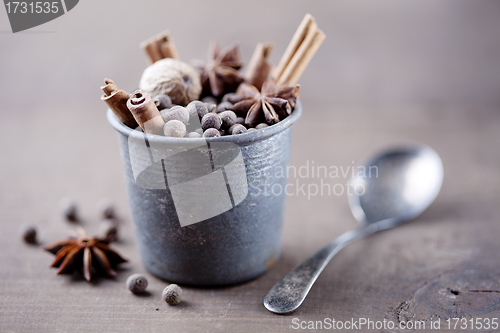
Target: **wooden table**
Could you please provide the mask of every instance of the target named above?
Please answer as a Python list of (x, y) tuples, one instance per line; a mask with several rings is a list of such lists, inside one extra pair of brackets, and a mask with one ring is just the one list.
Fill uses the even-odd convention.
[[(338, 321), (360, 320), (403, 322), (422, 320), (427, 327), (440, 318), (442, 330), (446, 330), (446, 318), (500, 318), (500, 204), (500, 118), (498, 94), (500, 48), (498, 2), (410, 2), (354, 2), (332, 3), (251, 2), (238, 7), (231, 2), (167, 4), (82, 1), (69, 14), (25, 34), (8, 35), (9, 26), (2, 11), (0, 43), (2, 100), (0, 130), (0, 231), (0, 332), (288, 332), (331, 317)], [(146, 272), (136, 253), (116, 137), (105, 118), (98, 87), (107, 76), (126, 89), (134, 89), (146, 63), (137, 45), (142, 39), (170, 27), (182, 58), (203, 57), (209, 40), (215, 39), (224, 44), (240, 39), (247, 62), (257, 41), (275, 40), (274, 63), (278, 60), (305, 11), (312, 13), (328, 37), (301, 80), (304, 115), (294, 128), (291, 164), (298, 168), (305, 165), (352, 167), (377, 150), (402, 142), (417, 141), (431, 145), (443, 159), (445, 175), (441, 193), (428, 210), (412, 222), (356, 242), (339, 253), (321, 275), (303, 305), (293, 314), (282, 316), (271, 314), (262, 305), (263, 296), (276, 281), (327, 241), (358, 225), (350, 212), (345, 193), (309, 196), (297, 192), (288, 197), (283, 228), (282, 256), (274, 267), (256, 280), (236, 286), (208, 289), (184, 287), (184, 302), (172, 308), (161, 301), (161, 291), (167, 284)], [(109, 197), (117, 203), (121, 220), (120, 239), (113, 246), (131, 261), (121, 267), (117, 279), (99, 279), (91, 284), (76, 276), (54, 276), (55, 270), (48, 268), (53, 255), (23, 243), (18, 235), (19, 224), (30, 223), (38, 226), (40, 245), (63, 238), (78, 225), (65, 222), (57, 211), (58, 200), (66, 195), (78, 201), (83, 227), (91, 234), (96, 233), (99, 220), (96, 206), (101, 198)], [(125, 289), (125, 278), (138, 271), (149, 276), (149, 295), (135, 296)], [(321, 178), (291, 178), (292, 184), (320, 184)], [(344, 184), (350, 176), (322, 179), (331, 185)], [(276, 14), (283, 7), (290, 11), (286, 16)]]

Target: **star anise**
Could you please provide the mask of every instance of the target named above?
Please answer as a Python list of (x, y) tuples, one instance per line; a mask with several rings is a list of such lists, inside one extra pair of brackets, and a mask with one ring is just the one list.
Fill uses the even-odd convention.
[(235, 44), (221, 50), (216, 43), (212, 43), (209, 48), (208, 55), (208, 62), (196, 61), (196, 59), (193, 63), (200, 73), (200, 78), (203, 90), (202, 91), (202, 96), (214, 95), (215, 97), (219, 97), (229, 92), (234, 92), (243, 80), (238, 71), (242, 67), (240, 46)]
[(109, 277), (115, 277), (116, 273), (113, 269), (116, 265), (128, 261), (119, 255), (116, 251), (109, 247), (110, 238), (89, 238), (81, 228), (79, 237), (71, 237), (66, 240), (56, 242), (41, 248), (50, 252), (56, 256), (54, 261), (51, 266), (59, 268), (56, 274), (69, 274), (75, 270), (83, 270), (83, 275), (86, 280), (90, 281), (94, 274), (103, 275)]
[(253, 86), (243, 83), (239, 87), (236, 93), (244, 98), (241, 101), (233, 105), (231, 109), (239, 116), (246, 116), (245, 122), (249, 127), (264, 121), (268, 124), (272, 125), (287, 117), (295, 106), (299, 93), (299, 85), (294, 86), (285, 84), (285, 85), (276, 86), (274, 79), (268, 78), (263, 84), (261, 91)]

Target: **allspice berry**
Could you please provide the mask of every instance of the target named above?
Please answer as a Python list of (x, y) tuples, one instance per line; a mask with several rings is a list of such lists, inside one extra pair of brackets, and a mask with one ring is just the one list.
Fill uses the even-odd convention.
[(181, 121), (177, 120), (169, 120), (164, 126), (164, 132), (165, 136), (170, 137), (184, 137), (186, 133), (186, 127)]
[(145, 291), (148, 285), (148, 281), (146, 277), (140, 274), (133, 274), (127, 278), (126, 285), (129, 290), (133, 293), (135, 294), (139, 294)]
[(220, 131), (214, 128), (209, 128), (203, 133), (203, 137), (220, 137), (221, 135)]
[(227, 110), (229, 111), (224, 111), (218, 114), (222, 122), (222, 128), (228, 129), (229, 128), (236, 123), (237, 116), (236, 115), (233, 111)]
[(111, 219), (116, 217), (116, 210), (114, 205), (112, 201), (108, 199), (102, 199), (98, 204), (98, 210), (100, 214), (100, 216), (104, 219)]
[(186, 108), (185, 108), (181, 106), (173, 106), (172, 108), (163, 110), (160, 113), (165, 123), (169, 122), (171, 120), (177, 120), (181, 121), (184, 125), (187, 125), (189, 121), (190, 116)]
[(231, 126), (228, 131), (230, 133), (228, 134), (235, 135), (244, 133), (248, 132), (247, 131), (246, 127), (240, 124), (235, 124)]
[(208, 113), (208, 109), (206, 104), (204, 102), (198, 101), (193, 101), (188, 104), (186, 108), (188, 112), (190, 117), (193, 117), (197, 116), (200, 120)]
[(195, 132), (192, 132), (188, 133), (187, 137), (190, 138), (200, 138), (202, 137), (199, 133)]
[(224, 111), (229, 110), (233, 107), (233, 104), (229, 102), (221, 102), (216, 108), (216, 112), (219, 113)]
[(101, 221), (99, 227), (99, 234), (105, 238), (110, 239), (108, 240), (113, 241), (117, 239), (118, 235), (118, 222), (117, 220), (112, 218), (108, 218)]
[(167, 304), (171, 305), (175, 305), (180, 303), (181, 302), (182, 290), (178, 285), (174, 284), (171, 284), (165, 288), (162, 293), (162, 298)]
[(222, 122), (220, 118), (217, 114), (213, 113), (208, 113), (202, 118), (201, 123), (202, 129), (205, 131), (210, 128), (213, 128), (219, 130), (221, 127)]
[(173, 104), (185, 106), (190, 102), (199, 98), (202, 89), (199, 76), (195, 69), (189, 65), (177, 59), (170, 58), (166, 58), (157, 61), (153, 64), (147, 67), (144, 71), (139, 84), (140, 89), (148, 92), (153, 97), (158, 95), (165, 94), (169, 96)]
[(31, 225), (21, 225), (20, 230), (20, 232), (21, 236), (26, 243), (32, 244), (36, 244), (37, 242), (36, 235), (37, 237), (37, 232), (36, 227), (35, 227)]
[(269, 125), (265, 123), (261, 123), (259, 124), (254, 128), (258, 129), (256, 130), (264, 128), (269, 127)]
[(172, 103), (171, 98), (167, 95), (163, 94), (152, 97), (152, 100), (156, 106), (158, 110), (162, 110), (167, 109), (172, 107)]
[(72, 199), (67, 197), (60, 200), (59, 205), (60, 211), (63, 216), (66, 220), (74, 222), (78, 220), (77, 210), (77, 206), (75, 201)]

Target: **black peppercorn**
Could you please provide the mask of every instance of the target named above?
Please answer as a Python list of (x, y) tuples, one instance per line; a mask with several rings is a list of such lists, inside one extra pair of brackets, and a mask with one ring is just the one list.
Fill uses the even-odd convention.
[(147, 287), (148, 283), (148, 281), (146, 277), (140, 274), (133, 274), (127, 278), (126, 285), (127, 287), (132, 293), (137, 294), (144, 292)]
[(152, 98), (152, 100), (156, 106), (158, 110), (160, 110), (167, 109), (172, 107), (172, 103), (171, 99), (168, 95), (164, 94), (160, 94), (162, 95), (157, 95)]
[(222, 124), (220, 117), (216, 114), (212, 113), (208, 113), (202, 118), (201, 123), (202, 129), (205, 131), (210, 128), (214, 128), (218, 130), (221, 128), (221, 124)]
[(214, 128), (209, 128), (203, 133), (203, 137), (219, 137), (221, 136), (220, 131)]
[(222, 122), (222, 128), (228, 129), (230, 127), (236, 123), (237, 116), (236, 115), (233, 111), (227, 110), (229, 111), (224, 111), (218, 114)]

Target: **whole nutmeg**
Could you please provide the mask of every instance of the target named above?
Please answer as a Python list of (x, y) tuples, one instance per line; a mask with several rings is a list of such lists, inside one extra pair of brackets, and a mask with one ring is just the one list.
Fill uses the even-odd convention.
[(165, 288), (162, 293), (162, 299), (167, 303), (170, 305), (175, 305), (180, 303), (181, 302), (182, 290), (178, 285), (175, 284), (171, 284)]
[(203, 137), (220, 137), (221, 135), (220, 131), (214, 128), (209, 128), (203, 133)]
[(165, 136), (172, 137), (184, 137), (186, 133), (186, 127), (181, 121), (177, 120), (169, 120), (164, 126), (164, 132)]
[(145, 291), (148, 285), (148, 281), (146, 277), (140, 274), (133, 274), (127, 278), (126, 285), (129, 290), (133, 293), (135, 294), (139, 294)]
[(36, 227), (35, 227), (31, 225), (21, 225), (19, 231), (21, 235), (21, 236), (26, 243), (32, 244), (36, 244), (37, 242), (37, 232)]
[(172, 103), (184, 106), (190, 102), (199, 98), (202, 89), (198, 73), (189, 65), (177, 59), (169, 58), (164, 58), (147, 67), (144, 71), (139, 84), (140, 89), (148, 92), (152, 97), (163, 94), (169, 95)]
[(236, 123), (237, 116), (236, 115), (233, 111), (227, 110), (229, 111), (224, 111), (218, 114), (222, 122), (222, 128), (228, 129), (229, 128)]
[(185, 108), (181, 106), (175, 106), (171, 108), (163, 110), (160, 113), (165, 123), (169, 122), (171, 120), (177, 120), (181, 121), (184, 125), (187, 125), (189, 121), (189, 114), (186, 108)]
[(74, 222), (78, 220), (77, 207), (76, 203), (73, 199), (69, 198), (65, 197), (67, 198), (62, 198), (59, 203), (59, 206), (61, 214), (69, 221), (70, 221)]
[(221, 128), (222, 121), (218, 115), (214, 113), (208, 113), (202, 118), (201, 123), (202, 129), (205, 131), (210, 128), (214, 128), (218, 130)]

